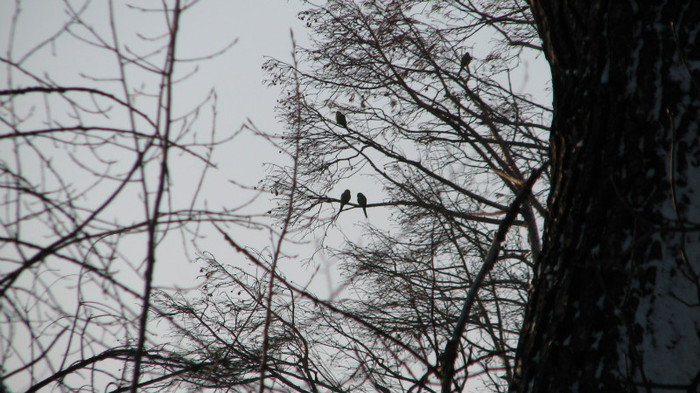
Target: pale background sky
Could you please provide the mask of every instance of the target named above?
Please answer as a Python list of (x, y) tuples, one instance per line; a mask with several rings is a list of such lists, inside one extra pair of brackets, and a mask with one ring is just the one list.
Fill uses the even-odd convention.
[[(305, 40), (306, 34), (296, 16), (301, 9), (300, 3), (281, 0), (203, 0), (186, 13), (180, 25), (178, 58), (195, 58), (217, 52), (233, 40), (238, 40), (231, 49), (216, 58), (198, 63), (198, 72), (175, 88), (175, 108), (180, 111), (195, 106), (215, 88), (218, 100), (216, 123), (219, 135), (227, 135), (236, 131), (249, 119), (261, 130), (279, 134), (283, 128), (275, 119), (274, 109), (280, 91), (263, 85), (264, 74), (261, 68), (266, 56), (291, 61), (291, 44), (290, 29), (295, 30), (295, 38), (299, 43)], [(276, 160), (277, 152), (259, 138), (244, 133), (216, 153), (213, 160), (220, 169), (217, 173), (209, 172), (210, 180), (205, 187), (210, 209), (233, 208), (249, 198), (239, 194), (229, 179), (254, 186), (264, 175), (263, 162)], [(47, 45), (22, 62), (25, 67), (43, 76), (46, 71), (53, 80), (64, 85), (86, 85), (81, 73), (99, 77), (113, 77), (117, 71), (115, 58), (65, 35), (53, 44)], [(68, 18), (64, 2), (22, 1), (11, 56), (13, 60), (23, 59), (30, 50), (59, 31)], [(179, 285), (191, 286), (200, 267), (188, 263), (196, 256), (190, 254), (167, 258), (167, 267), (162, 262), (156, 265), (158, 282), (164, 284), (173, 280)], [(125, 32), (122, 37), (123, 43), (134, 42), (134, 32), (157, 35), (163, 32), (163, 25), (153, 25), (154, 17), (131, 11), (128, 15), (118, 10), (116, 21), (119, 30)], [(0, 49), (5, 57), (9, 57), (11, 20), (16, 11), (16, 1), (0, 0)], [(82, 16), (92, 27), (108, 36), (109, 19), (106, 10), (107, 1), (91, 1)], [(187, 190), (186, 184), (200, 177), (200, 168), (172, 156), (171, 163), (176, 170), (172, 177), (176, 190)], [(197, 242), (198, 249), (214, 253), (223, 260), (232, 251), (219, 234)], [(0, 88), (8, 88), (7, 69), (3, 64), (0, 68)], [(160, 8), (160, 0), (130, 3), (146, 7)], [(209, 134), (210, 120), (200, 120), (199, 125), (203, 134)], [(37, 85), (30, 82), (21, 82), (14, 71), (15, 87)], [(177, 65), (182, 74), (194, 69), (192, 64)], [(0, 154), (9, 157), (9, 144), (0, 145)], [(87, 2), (70, 0), (73, 9), (79, 9)], [(262, 244), (269, 240), (263, 237)], [(116, 0), (115, 5), (124, 3)]]
[[(266, 56), (291, 62), (290, 28), (294, 30), (296, 42), (303, 46), (307, 41), (308, 32), (295, 15), (303, 8), (300, 2), (280, 0), (202, 0), (185, 14), (180, 26), (178, 58), (202, 57), (218, 51), (234, 40), (238, 40), (230, 50), (214, 59), (200, 62), (197, 73), (175, 88), (175, 108), (181, 112), (206, 98), (212, 89), (216, 90), (218, 100), (216, 125), (219, 135), (226, 135), (236, 131), (249, 119), (261, 130), (272, 133), (281, 133), (284, 127), (276, 120), (274, 110), (279, 94), (279, 89), (263, 86), (264, 74), (261, 68)], [(265, 176), (263, 162), (280, 162), (281, 155), (267, 143), (245, 132), (226, 146), (217, 150), (213, 160), (220, 170), (210, 174), (204, 189), (210, 210), (238, 207), (250, 197), (231, 184), (229, 179), (252, 186)], [(117, 69), (114, 59), (67, 36), (31, 56), (23, 65), (35, 72), (48, 72), (52, 79), (65, 85), (86, 83), (80, 73), (103, 77), (113, 77)], [(200, 267), (191, 263), (198, 251), (209, 251), (222, 262), (231, 263), (232, 250), (217, 232), (192, 244), (191, 239), (184, 239), (190, 248), (184, 252), (176, 247), (162, 247), (161, 252), (168, 251), (156, 265), (156, 280), (161, 286), (173, 282), (178, 286), (190, 287)], [(67, 19), (64, 1), (47, 2), (27, 0), (20, 2), (22, 11), (19, 15), (12, 53), (13, 60), (21, 59), (32, 48), (60, 29)], [(122, 42), (138, 46), (143, 41), (134, 41), (136, 32), (155, 35), (163, 34), (164, 24), (154, 24), (153, 15), (145, 16), (139, 12), (117, 11), (117, 25), (122, 34)], [(184, 204), (200, 176), (199, 166), (179, 157), (171, 157), (174, 198), (182, 196)], [(549, 73), (543, 58), (523, 60), (522, 77), (514, 83), (516, 88), (536, 94), (545, 94)], [(358, 221), (362, 214), (356, 210), (344, 215), (330, 228), (329, 235), (340, 241), (344, 236), (363, 241)], [(0, 0), (0, 50), (8, 58), (10, 22), (15, 12), (16, 1)], [(83, 16), (95, 29), (108, 35), (109, 19), (106, 10), (107, 1), (91, 1)], [(377, 185), (368, 185), (366, 179), (359, 178), (339, 184), (338, 197), (344, 188), (351, 188), (354, 196), (360, 186), (372, 202), (381, 199)], [(252, 233), (233, 232), (242, 243), (262, 247), (270, 244), (269, 236), (260, 232)], [(470, 42), (476, 65), (491, 49), (487, 36), (481, 42)], [(376, 208), (370, 212), (372, 224), (382, 223), (389, 213)], [(7, 88), (7, 66), (0, 67), (0, 88)], [(161, 1), (139, 1), (131, 4), (156, 8), (162, 7)], [(208, 134), (212, 121), (200, 120), (198, 133)], [(260, 213), (272, 207), (263, 203), (246, 212)], [(194, 69), (191, 63), (177, 65), (181, 75)], [(70, 0), (69, 4), (77, 10), (87, 2)], [(135, 244), (135, 249), (142, 253), (145, 244)], [(2, 151), (8, 146), (0, 144), (0, 154), (8, 155)], [(122, 215), (129, 207), (114, 214)], [(328, 116), (332, 116), (332, 109), (328, 107)], [(116, 6), (126, 2), (114, 1)], [(291, 271), (300, 272), (296, 266)]]
[[(175, 109), (181, 112), (204, 100), (214, 88), (218, 98), (216, 126), (220, 136), (236, 132), (249, 119), (261, 130), (272, 133), (281, 133), (284, 127), (276, 120), (274, 109), (280, 94), (279, 89), (263, 86), (264, 74), (261, 68), (266, 56), (291, 62), (291, 28), (299, 45), (306, 45), (308, 32), (296, 16), (303, 8), (299, 1), (271, 0), (202, 0), (186, 13), (181, 22), (177, 53), (179, 58), (196, 58), (217, 52), (233, 40), (237, 40), (234, 46), (222, 55), (199, 63), (197, 73), (177, 86), (175, 92)], [(228, 180), (254, 186), (265, 174), (263, 162), (280, 162), (282, 156), (267, 143), (245, 132), (224, 147), (217, 149), (213, 160), (220, 170), (210, 173), (203, 189), (210, 210), (235, 208), (248, 199), (249, 194), (243, 193)], [(53, 44), (45, 46), (22, 63), (26, 67), (41, 74), (48, 72), (52, 79), (65, 85), (86, 83), (80, 74), (102, 77), (114, 77), (117, 70), (115, 59), (66, 35)], [(178, 249), (183, 239), (175, 239), (171, 246), (161, 247), (161, 252), (168, 251), (156, 265), (156, 280), (161, 286), (173, 282), (178, 286), (191, 287), (200, 265), (190, 263), (199, 251), (209, 251), (222, 262), (231, 263), (232, 250), (217, 232), (192, 244), (192, 239), (184, 239), (190, 248), (185, 251)], [(11, 56), (13, 60), (22, 59), (30, 49), (56, 33), (68, 18), (64, 1), (47, 2), (27, 0), (22, 2)], [(144, 42), (136, 39), (135, 33), (158, 35), (164, 31), (164, 24), (155, 16), (132, 11), (125, 13), (117, 7), (125, 2), (115, 1), (118, 11), (116, 21), (122, 42), (137, 47)], [(182, 196), (184, 203), (190, 199), (190, 192), (201, 175), (200, 166), (184, 158), (173, 156), (170, 161), (174, 169), (171, 173), (175, 198)], [(515, 81), (515, 87), (533, 94), (545, 94), (549, 73), (543, 58), (523, 60), (521, 79)], [(68, 2), (76, 10), (89, 3), (83, 16), (93, 28), (108, 36), (109, 20), (105, 1), (72, 1)], [(356, 210), (342, 216), (327, 234), (340, 242), (344, 236), (363, 241), (358, 219), (362, 214)], [(0, 0), (0, 51), (8, 58), (10, 28), (16, 5), (13, 0)], [(344, 188), (351, 188), (354, 195), (361, 186), (371, 202), (380, 199), (379, 187), (367, 183), (366, 177), (340, 183), (337, 198)], [(238, 241), (261, 248), (270, 244), (269, 236), (260, 232), (250, 233), (233, 231)], [(477, 42), (469, 42), (475, 58), (474, 67), (492, 49), (487, 36)], [(370, 211), (372, 224), (383, 223), (388, 213), (379, 208)], [(211, 120), (200, 120), (198, 132), (204, 135), (210, 133)], [(7, 67), (0, 65), (0, 88), (7, 88)], [(161, 8), (161, 1), (138, 1), (133, 3), (144, 7)], [(194, 69), (192, 63), (183, 63), (176, 69), (181, 75)], [(262, 203), (246, 212), (261, 213), (272, 206)], [(135, 244), (134, 249), (143, 252), (144, 244)], [(2, 151), (7, 145), (0, 144), (0, 154), (9, 155)], [(121, 216), (128, 207), (115, 213)], [(328, 107), (328, 116), (332, 116), (332, 109)], [(296, 266), (291, 271), (300, 272)]]
[[(177, 57), (186, 58), (205, 56), (218, 51), (237, 38), (237, 43), (223, 55), (200, 63), (196, 75), (176, 87), (175, 108), (183, 112), (206, 98), (213, 88), (218, 98), (216, 127), (220, 136), (235, 133), (249, 118), (260, 130), (279, 134), (283, 127), (276, 122), (274, 110), (280, 91), (263, 86), (264, 75), (261, 66), (266, 56), (289, 61), (291, 49), (290, 29), (294, 29), (298, 42), (306, 36), (296, 15), (301, 8), (299, 4), (280, 0), (204, 0), (186, 13), (182, 21)], [(0, 53), (42, 77), (48, 76), (62, 86), (82, 86), (89, 84), (80, 74), (96, 77), (116, 77), (117, 70), (115, 57), (103, 50), (98, 51), (68, 34), (32, 53), (33, 49), (60, 30), (68, 18), (63, 1), (24, 1), (0, 0)], [(209, 173), (209, 180), (204, 187), (209, 209), (215, 211), (235, 207), (247, 200), (229, 180), (254, 186), (264, 175), (263, 162), (277, 159), (277, 152), (261, 139), (243, 134), (217, 152), (213, 158), (220, 170)], [(234, 252), (217, 232), (193, 243), (193, 239), (183, 239), (174, 232), (170, 241), (163, 243), (159, 250), (154, 282), (160, 286), (192, 288), (202, 283), (197, 277), (202, 263), (193, 263), (198, 251), (209, 251), (223, 263), (243, 263), (241, 255)], [(183, 208), (200, 176), (201, 165), (173, 154), (170, 161), (173, 169), (174, 201), (182, 195), (184, 201), (176, 208)], [(122, 41), (137, 46), (134, 32), (156, 35), (164, 33), (164, 24), (154, 24), (154, 15), (118, 11), (117, 28), (123, 32)], [(79, 273), (72, 267), (57, 263), (57, 284), (51, 287), (70, 311), (77, 298), (74, 289), (66, 288), (77, 282)], [(94, 28), (108, 37), (109, 21), (105, 0), (93, 0), (82, 17)], [(135, 192), (114, 204), (112, 211), (122, 224), (130, 223), (129, 214), (143, 218), (142, 203)], [(138, 263), (145, 255), (146, 241), (142, 238), (128, 240), (120, 247), (131, 264)], [(269, 244), (269, 236), (263, 232), (248, 233), (235, 228), (230, 235), (238, 241), (261, 248)], [(128, 280), (135, 273), (122, 262), (112, 270), (121, 275), (123, 281), (139, 292), (143, 291), (142, 280)], [(11, 139), (0, 140), (0, 160), (14, 162)], [(51, 241), (38, 230), (34, 234), (30, 225), (23, 225), (23, 235), (43, 244)], [(14, 70), (12, 74), (13, 88), (38, 85)], [(44, 110), (34, 96), (34, 102), (16, 100), (18, 111)], [(18, 376), (5, 382), (12, 391), (23, 391), (29, 383)], [(209, 134), (212, 123), (207, 111), (197, 123), (203, 136)], [(0, 63), (0, 90), (9, 88), (8, 66)], [(24, 173), (31, 173), (35, 164), (30, 156), (20, 157)], [(161, 8), (161, 1), (138, 1), (129, 3), (146, 7)], [(87, 180), (66, 170), (63, 176), (78, 185)], [(25, 274), (15, 285), (31, 288), (32, 274)], [(13, 339), (20, 349), (27, 338), (19, 331)], [(99, 196), (75, 202), (86, 206), (101, 201)], [(66, 160), (65, 151), (58, 151), (54, 164), (61, 168), (61, 160)], [(176, 67), (184, 73), (193, 70), (190, 63)], [(72, 7), (79, 10), (86, 2), (70, 0)], [(109, 88), (103, 83), (101, 87), (120, 95), (120, 87)], [(0, 123), (0, 135), (11, 131), (6, 125)], [(11, 40), (12, 19), (16, 16), (16, 29)], [(106, 122), (114, 127), (120, 121), (113, 117)], [(5, 370), (14, 370), (18, 365), (5, 364)], [(265, 210), (262, 206), (248, 212), (259, 213)], [(94, 300), (100, 302), (100, 292), (96, 291)], [(12, 249), (5, 247), (0, 252), (13, 253)], [(3, 207), (0, 215), (9, 214)], [(188, 249), (183, 251), (182, 244), (187, 244)], [(19, 3), (21, 13), (15, 13)], [(140, 305), (135, 303), (132, 308), (139, 309)], [(0, 266), (0, 274), (7, 271)], [(69, 270), (61, 272), (62, 265)], [(114, 5), (125, 4), (119, 0)]]

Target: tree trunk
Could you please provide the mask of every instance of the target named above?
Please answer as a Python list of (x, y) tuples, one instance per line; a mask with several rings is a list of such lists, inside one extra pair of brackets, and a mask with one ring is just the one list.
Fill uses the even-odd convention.
[(515, 392), (549, 392), (700, 391), (700, 178), (700, 8), (695, 0), (638, 3), (627, 1), (573, 1), (545, 0), (531, 2), (552, 71), (555, 110), (551, 138), (552, 184), (543, 248), (538, 261), (518, 350), (518, 374), (511, 390)]

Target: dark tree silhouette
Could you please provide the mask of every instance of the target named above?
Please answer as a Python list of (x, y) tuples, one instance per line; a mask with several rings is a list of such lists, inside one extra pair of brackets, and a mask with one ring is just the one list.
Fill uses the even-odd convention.
[(669, 391), (698, 392), (700, 387), (700, 269), (698, 183), (700, 176), (700, 84), (699, 62), (700, 44), (696, 37), (700, 20), (700, 9), (694, 1), (644, 3), (642, 7), (626, 2), (565, 3), (556, 1), (535, 1), (533, 6), (538, 26), (552, 70), (555, 113), (551, 132), (552, 182), (543, 251), (538, 263), (519, 349), (519, 373), (513, 392), (624, 391)]

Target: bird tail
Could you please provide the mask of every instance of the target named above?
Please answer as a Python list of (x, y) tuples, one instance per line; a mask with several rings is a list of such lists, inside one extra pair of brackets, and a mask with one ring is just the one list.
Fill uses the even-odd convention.
[(340, 214), (342, 211), (344, 207), (344, 205), (341, 205), (338, 212), (335, 217), (337, 219)]

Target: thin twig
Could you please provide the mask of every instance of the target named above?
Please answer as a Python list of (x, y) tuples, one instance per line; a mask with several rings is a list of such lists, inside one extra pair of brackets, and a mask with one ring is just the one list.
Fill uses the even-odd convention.
[[(299, 150), (301, 131), (301, 99), (300, 86), (297, 78), (296, 90), (297, 98), (297, 131), (295, 139), (295, 150), (292, 156), (293, 160), (293, 164), (291, 182), (291, 186), (287, 211), (282, 230), (278, 239), (272, 263), (266, 302), (266, 314), (263, 331), (262, 357), (260, 368), (260, 379), (259, 392), (263, 393), (265, 389), (264, 379), (267, 365), (269, 346), (269, 328), (271, 323), (272, 313), (272, 302), (276, 268), (280, 257), (282, 244), (287, 234), (293, 213), (294, 203), (294, 196), (296, 191)], [(296, 68), (297, 64), (296, 55), (296, 43), (294, 38), (293, 31), (290, 30), (292, 45), (292, 50), (291, 54)]]

